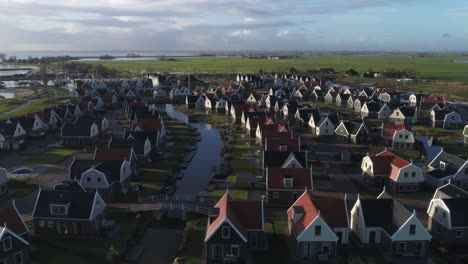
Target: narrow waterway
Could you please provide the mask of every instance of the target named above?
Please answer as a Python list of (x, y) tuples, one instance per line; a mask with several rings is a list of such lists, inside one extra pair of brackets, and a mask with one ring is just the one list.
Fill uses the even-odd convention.
[(165, 109), (169, 117), (185, 123), (198, 130), (202, 138), (198, 145), (195, 156), (193, 158), (186, 169), (182, 170), (185, 176), (181, 179), (177, 181), (176, 188), (176, 194), (181, 194), (185, 195), (192, 194), (197, 194), (203, 191), (206, 191), (209, 183), (213, 177), (213, 170), (216, 169), (217, 171), (222, 161), (220, 153), (223, 143), (218, 129), (209, 124), (203, 123), (188, 123), (188, 117), (185, 113), (175, 110), (173, 105), (167, 104)]

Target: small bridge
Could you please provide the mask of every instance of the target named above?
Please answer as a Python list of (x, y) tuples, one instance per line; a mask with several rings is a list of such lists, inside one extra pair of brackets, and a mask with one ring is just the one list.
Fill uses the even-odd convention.
[(212, 211), (214, 206), (217, 202), (217, 200), (201, 196), (181, 195), (153, 195), (151, 196), (139, 196), (139, 203), (117, 203), (109, 204), (110, 208), (115, 210), (131, 212), (153, 211), (168, 210), (179, 210), (183, 212), (189, 212), (202, 214), (207, 215)]

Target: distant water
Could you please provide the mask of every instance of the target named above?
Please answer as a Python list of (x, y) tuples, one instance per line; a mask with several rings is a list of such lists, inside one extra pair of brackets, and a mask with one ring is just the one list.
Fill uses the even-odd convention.
[(48, 57), (67, 56), (84, 58), (89, 57), (99, 57), (105, 55), (109, 55), (115, 57), (125, 57), (129, 54), (134, 54), (147, 57), (172, 56), (182, 57), (185, 56), (198, 56), (201, 52), (172, 52), (150, 51), (117, 51), (119, 52), (111, 51), (21, 51), (17, 52), (5, 52), (8, 58), (10, 56), (15, 56), (19, 59), (26, 59), (29, 57), (39, 58), (44, 57)]
[(456, 60), (453, 62), (460, 63), (468, 63), (468, 60)]

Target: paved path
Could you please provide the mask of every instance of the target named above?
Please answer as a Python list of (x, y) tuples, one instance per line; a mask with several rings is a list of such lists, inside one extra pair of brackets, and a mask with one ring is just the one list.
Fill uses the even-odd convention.
[(35, 102), (40, 99), (31, 99), (17, 107), (16, 108), (6, 112), (2, 113), (2, 115), (7, 115), (14, 114), (14, 113), (23, 109), (27, 107), (31, 104)]

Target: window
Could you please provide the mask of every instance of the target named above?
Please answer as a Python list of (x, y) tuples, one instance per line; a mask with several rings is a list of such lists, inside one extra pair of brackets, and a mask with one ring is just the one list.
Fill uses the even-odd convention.
[(51, 210), (51, 214), (54, 215), (59, 215), (64, 216), (62, 215), (67, 215), (66, 209), (67, 209), (65, 205), (52, 205), (50, 206)]
[(237, 257), (239, 256), (239, 245), (231, 245), (231, 255)]
[(408, 173), (406, 171), (404, 174), (404, 177), (408, 177)]
[(442, 214), (443, 218), (446, 218), (447, 214), (446, 216), (446, 212), (443, 212)]
[(7, 251), (11, 249), (12, 247), (11, 238), (9, 237), (5, 238), (3, 241), (3, 245), (4, 251)]
[(321, 227), (322, 226), (319, 225), (315, 226), (315, 236), (321, 236)]
[(457, 230), (456, 233), (456, 238), (462, 238), (463, 236), (463, 230)]
[(411, 235), (415, 235), (416, 229), (416, 225), (413, 224), (411, 225), (410, 226), (409, 234)]
[(404, 137), (400, 134), (399, 137), (401, 139)]
[(398, 250), (397, 248), (398, 253), (404, 253), (406, 250), (406, 243), (404, 242), (399, 242), (398, 245)]
[(212, 245), (212, 258), (215, 259), (220, 259), (224, 257), (224, 249), (223, 245)]
[(466, 169), (465, 167), (464, 174), (467, 175), (468, 175), (468, 166)]
[(286, 151), (287, 150), (287, 146), (279, 146), (279, 151)]
[(100, 182), (98, 183), (102, 182), (102, 178), (101, 177), (97, 177), (97, 182)]
[(416, 175), (416, 172), (412, 172), (411, 175), (413, 177), (417, 176)]
[(292, 168), (296, 168), (296, 164), (294, 163), (292, 163), (291, 166)]
[(274, 199), (278, 199), (279, 197), (279, 192), (273, 192), (273, 197)]
[(292, 188), (293, 186), (293, 178), (291, 177), (286, 177), (283, 179), (284, 185), (284, 187), (287, 188)]
[(46, 221), (44, 220), (39, 220), (39, 227), (41, 228), (45, 228), (46, 226)]
[(15, 264), (23, 264), (23, 259), (22, 252), (19, 252), (14, 255)]
[(225, 239), (229, 239), (230, 237), (230, 227), (223, 227), (222, 230), (222, 238)]
[(407, 135), (405, 135), (405, 139), (408, 139), (410, 137)]
[(328, 255), (330, 252), (330, 245), (328, 243), (324, 243), (322, 246), (322, 254), (324, 254)]
[(47, 223), (47, 227), (50, 229), (54, 229), (55, 227), (55, 222), (51, 220), (48, 220)]
[(87, 177), (87, 182), (91, 182), (91, 177)]

